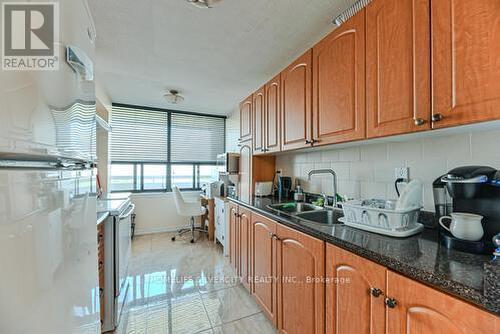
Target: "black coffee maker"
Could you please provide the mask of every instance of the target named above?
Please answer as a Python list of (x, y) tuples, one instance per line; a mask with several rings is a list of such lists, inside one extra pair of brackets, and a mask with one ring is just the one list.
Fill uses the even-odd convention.
[(500, 232), (500, 171), (490, 167), (484, 166), (465, 166), (456, 168), (443, 175), (434, 181), (433, 186), (434, 199), (437, 218), (447, 215), (453, 212), (460, 212), (477, 214), (484, 217), (482, 221), (484, 233), (483, 238), (479, 241), (467, 241), (453, 237), (450, 233), (440, 226), (438, 226), (440, 234), (439, 238), (442, 245), (448, 248), (452, 248), (466, 252), (473, 253), (492, 254), (494, 247), (492, 240), (493, 236)]
[(280, 198), (281, 199), (286, 199), (290, 198), (292, 186), (292, 181), (291, 177), (284, 176), (278, 175), (277, 188), (276, 196)]

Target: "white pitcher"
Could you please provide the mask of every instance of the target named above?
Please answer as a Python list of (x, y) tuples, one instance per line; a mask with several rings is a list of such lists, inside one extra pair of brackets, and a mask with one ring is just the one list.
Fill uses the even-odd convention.
[[(441, 226), (452, 234), (455, 238), (471, 241), (477, 241), (482, 238), (484, 233), (483, 228), (481, 223), (483, 216), (467, 213), (450, 213), (451, 217), (449, 216), (444, 216), (439, 219), (439, 222)], [(443, 222), (444, 219), (450, 219), (451, 221), (449, 228)]]

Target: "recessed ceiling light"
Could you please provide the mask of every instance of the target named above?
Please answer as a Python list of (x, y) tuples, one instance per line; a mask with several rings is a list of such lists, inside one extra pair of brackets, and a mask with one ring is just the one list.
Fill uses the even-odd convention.
[(163, 95), (167, 102), (171, 104), (179, 104), (183, 102), (184, 101), (184, 97), (178, 94), (180, 93), (176, 90), (171, 90), (167, 93), (166, 93)]
[(214, 5), (223, 0), (187, 0), (187, 2), (188, 2), (199, 8), (212, 8)]

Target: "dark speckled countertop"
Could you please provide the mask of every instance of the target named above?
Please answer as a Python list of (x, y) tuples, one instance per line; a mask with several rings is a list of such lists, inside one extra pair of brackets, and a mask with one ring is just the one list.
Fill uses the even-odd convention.
[[(441, 246), (438, 241), (438, 230), (426, 229), (421, 233), (407, 238), (397, 238), (385, 236), (349, 227), (342, 224), (325, 225), (305, 221), (269, 208), (267, 205), (281, 203), (277, 198), (269, 197), (260, 198), (256, 197), (249, 202), (230, 197), (231, 201), (251, 209), (265, 216), (297, 230), (325, 241), (380, 264), (394, 271), (475, 304), (484, 309), (493, 313), (500, 314), (500, 301), (492, 296), (498, 295), (498, 291), (485, 291), (483, 280), (487, 276), (485, 266), (491, 261), (491, 256), (471, 254), (448, 249)], [(343, 216), (339, 209), (338, 218)]]

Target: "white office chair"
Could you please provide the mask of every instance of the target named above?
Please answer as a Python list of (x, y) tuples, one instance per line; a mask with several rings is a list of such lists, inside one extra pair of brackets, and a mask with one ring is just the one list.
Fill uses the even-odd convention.
[(177, 186), (173, 186), (172, 188), (174, 196), (175, 206), (176, 204), (177, 213), (182, 216), (190, 217), (190, 226), (177, 231), (176, 235), (172, 237), (171, 240), (175, 242), (176, 236), (180, 236), (186, 233), (191, 231), (192, 236), (191, 243), (195, 242), (194, 236), (194, 232), (198, 231), (202, 233), (207, 233), (206, 229), (195, 227), (195, 217), (205, 215), (206, 211), (205, 207), (201, 206), (200, 202), (186, 202)]

